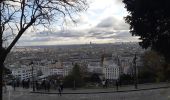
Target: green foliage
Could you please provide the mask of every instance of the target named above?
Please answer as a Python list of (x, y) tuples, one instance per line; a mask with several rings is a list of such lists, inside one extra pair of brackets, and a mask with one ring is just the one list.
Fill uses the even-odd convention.
[(156, 70), (156, 72), (164, 69), (161, 67), (164, 66), (165, 62), (164, 57), (160, 56), (157, 52), (153, 51), (149, 51), (145, 52), (145, 54), (143, 55), (143, 59), (144, 65), (145, 66), (149, 69), (155, 72)]
[(157, 78), (156, 80), (156, 73), (153, 72), (147, 69), (143, 69), (145, 70), (140, 71), (138, 75), (138, 79), (139, 83), (147, 83), (156, 82)]
[(151, 82), (158, 81), (156, 82), (165, 81), (166, 79), (166, 74), (167, 70), (165, 70), (166, 63), (165, 62), (164, 57), (161, 56), (157, 53), (153, 51), (148, 51), (142, 56), (143, 64), (144, 65), (139, 71), (139, 80), (141, 83), (145, 82), (143, 83), (147, 82)]
[(8, 69), (9, 68), (4, 67), (3, 66), (4, 69), (3, 74), (5, 75), (13, 73)]
[(134, 80), (132, 76), (127, 74), (124, 74), (120, 76), (119, 81), (121, 81), (121, 84), (125, 84), (125, 85), (129, 84), (133, 84)]
[(147, 48), (150, 47), (154, 50), (160, 53), (165, 57), (167, 62), (169, 62), (170, 60), (170, 47), (169, 49), (170, 43), (170, 11), (169, 13), (170, 5), (169, 7), (170, 1), (168, 0), (123, 0), (123, 2), (125, 5), (125, 7), (129, 13), (129, 15), (125, 17), (126, 22), (129, 24), (130, 24), (130, 32), (133, 34), (131, 35), (140, 36), (140, 40), (143, 40), (139, 43), (143, 48)]
[(90, 78), (90, 81), (96, 83), (100, 83), (101, 81), (101, 80), (98, 73), (93, 73)]
[(74, 79), (72, 75), (68, 75), (70, 76), (66, 76), (64, 79), (64, 87), (66, 87), (73, 88), (74, 86)]
[(71, 75), (66, 76), (64, 80), (64, 86), (67, 87), (74, 87), (74, 83), (75, 83), (75, 87), (80, 87), (84, 86), (83, 76), (81, 70), (80, 71), (80, 66), (78, 64), (74, 64), (76, 65), (74, 66), (71, 73), (69, 74)]

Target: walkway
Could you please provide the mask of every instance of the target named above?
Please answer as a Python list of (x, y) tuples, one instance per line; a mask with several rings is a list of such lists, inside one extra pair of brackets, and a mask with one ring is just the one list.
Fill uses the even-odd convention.
[[(13, 88), (7, 87), (11, 89), (10, 92), (8, 90), (8, 92), (4, 94), (4, 99), (2, 100), (58, 100), (56, 99), (61, 100), (170, 100), (170, 88), (151, 89), (149, 90), (141, 90), (141, 88), (144, 89), (152, 88), (170, 86), (167, 84), (149, 84), (145, 85), (141, 85), (139, 86), (140, 90), (138, 91), (128, 91), (130, 90), (134, 90), (132, 86), (122, 87), (121, 86), (120, 92), (115, 92), (115, 89), (111, 88), (107, 89), (77, 89), (79, 90), (65, 89), (64, 92), (65, 94), (61, 95), (63, 96), (59, 96), (57, 91), (53, 90), (49, 92), (39, 91), (42, 93), (31, 93), (32, 89), (27, 89), (27, 90), (19, 88), (18, 87), (16, 91), (13, 91), (12, 89)], [(51, 94), (48, 94), (49, 93)]]

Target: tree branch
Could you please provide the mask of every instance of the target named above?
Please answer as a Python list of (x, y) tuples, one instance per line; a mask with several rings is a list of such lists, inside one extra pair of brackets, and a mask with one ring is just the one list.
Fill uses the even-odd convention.
[(31, 23), (28, 23), (26, 27), (21, 29), (20, 30), (15, 38), (12, 42), (8, 47), (6, 50), (7, 55), (8, 54), (12, 48), (16, 43), (22, 35), (26, 30), (27, 29), (34, 23), (35, 23), (36, 19), (37, 18), (32, 18), (30, 22)]

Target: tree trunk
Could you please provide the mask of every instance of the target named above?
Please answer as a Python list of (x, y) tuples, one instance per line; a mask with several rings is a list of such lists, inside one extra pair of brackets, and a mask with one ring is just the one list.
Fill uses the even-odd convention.
[(2, 84), (3, 81), (3, 77), (2, 79), (3, 76), (2, 74), (3, 72), (2, 68), (3, 70), (2, 66), (2, 62), (0, 62), (0, 100), (2, 100), (3, 87), (3, 82)]
[(4, 65), (3, 67), (5, 59), (7, 55), (4, 48), (1, 47), (0, 50), (0, 100), (2, 100), (3, 96), (2, 93), (3, 95), (3, 73)]

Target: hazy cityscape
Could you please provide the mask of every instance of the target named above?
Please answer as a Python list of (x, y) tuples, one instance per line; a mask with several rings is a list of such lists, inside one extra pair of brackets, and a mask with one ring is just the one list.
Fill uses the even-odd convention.
[[(37, 74), (40, 70), (42, 72), (42, 76), (56, 75), (67, 76), (73, 67), (73, 63), (78, 63), (85, 66), (87, 71), (89, 72), (96, 73), (105, 74), (105, 79), (110, 79), (114, 80), (118, 79), (119, 75), (118, 75), (121, 68), (122, 73), (127, 74), (132, 74), (133, 64), (133, 59), (135, 54), (137, 54), (138, 58), (139, 59), (142, 54), (143, 54), (144, 50), (140, 48), (138, 44), (136, 43), (128, 43), (106, 44), (97, 44), (89, 43), (91, 44), (77, 45), (53, 46), (43, 46), (21, 47), (15, 47), (9, 55), (6, 61), (6, 67), (11, 71), (13, 76), (20, 79), (21, 80), (31, 78), (31, 68), (33, 65), (35, 73), (33, 74)], [(109, 65), (113, 65), (112, 67), (118, 68), (116, 76), (111, 78), (107, 76), (106, 78), (106, 76), (107, 72), (103, 72), (103, 67), (102, 63), (108, 67)], [(138, 59), (138, 65), (139, 67), (141, 63)], [(102, 60), (102, 55), (104, 58), (103, 62)], [(27, 73), (22, 73), (23, 71)]]
[(0, 0), (0, 100), (170, 100), (170, 28), (170, 5), (170, 0)]
[[(75, 97), (68, 98), (70, 97), (64, 94), (81, 93), (80, 97), (85, 98), (91, 99), (94, 97), (86, 97), (85, 92), (91, 93), (106, 92), (110, 92), (106, 94), (102, 94), (104, 97), (108, 95), (110, 96), (107, 99), (109, 100), (116, 97), (120, 99), (123, 97), (125, 98), (129, 98), (129, 96), (133, 96), (134, 94), (129, 93), (126, 95), (122, 93), (118, 95), (118, 94), (111, 95), (112, 92), (117, 91), (127, 91), (135, 89), (133, 85), (135, 81), (134, 79), (135, 67), (136, 65), (137, 74), (139, 74), (138, 71), (143, 69), (143, 62), (142, 58), (145, 53), (150, 50), (145, 50), (140, 47), (136, 42), (123, 43), (103, 44), (96, 44), (90, 42), (89, 44), (73, 45), (67, 45), (35, 46), (29, 46), (15, 47), (8, 56), (5, 63), (5, 67), (10, 70), (10, 74), (6, 74), (6, 81), (8, 85), (12, 85), (14, 89), (13, 92), (17, 91), (21, 91), (21, 93), (25, 93), (22, 95), (28, 97), (30, 96), (24, 94), (31, 91), (39, 93), (51, 93), (58, 94), (57, 90), (57, 86), (62, 83), (64, 87), (64, 90), (62, 94), (62, 98), (66, 99), (72, 99), (81, 98)], [(67, 80), (67, 77), (71, 76), (72, 73), (76, 64), (79, 65), (81, 71), (86, 73), (81, 73), (87, 77), (92, 78), (92, 80), (83, 79), (84, 85), (78, 85), (82, 81), (74, 79), (79, 82), (72, 81)], [(137, 89), (139, 88), (140, 93), (139, 97), (145, 95), (149, 94), (142, 92), (141, 89), (155, 88), (160, 87), (166, 87), (167, 85), (166, 83), (156, 84), (139, 84), (139, 80), (138, 83)], [(125, 78), (121, 78), (123, 75), (129, 76), (133, 78), (131, 79)], [(159, 91), (155, 90), (151, 90), (155, 92), (147, 91), (152, 94), (153, 95)], [(18, 98), (20, 94), (16, 94), (10, 97), (14, 98)], [(39, 97), (34, 97), (35, 100), (43, 97), (41, 96), (35, 95)], [(136, 64), (134, 67), (134, 59), (136, 56)], [(98, 96), (97, 93), (95, 99), (99, 98), (99, 94)], [(6, 100), (10, 98), (5, 96)], [(161, 91), (169, 91), (167, 90), (158, 90)], [(116, 83), (121, 81), (122, 79), (122, 83)], [(129, 80), (127, 84), (125, 80)], [(13, 86), (15, 81), (16, 80), (15, 86)], [(80, 88), (85, 88), (82, 90), (78, 88)], [(104, 100), (105, 98), (101, 98), (101, 100)], [(95, 79), (93, 75), (96, 75)], [(131, 85), (127, 87), (126, 85)], [(43, 81), (45, 85), (43, 85)]]

